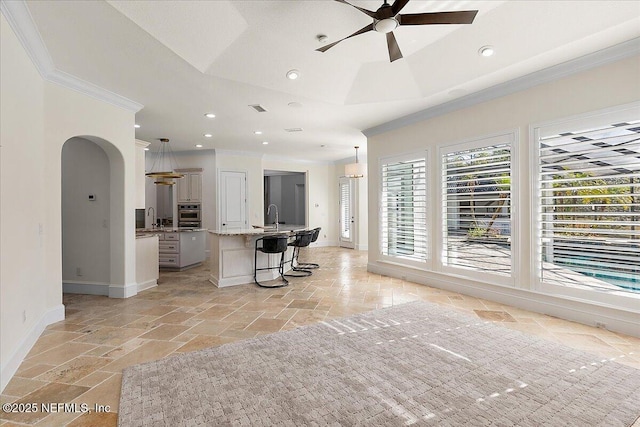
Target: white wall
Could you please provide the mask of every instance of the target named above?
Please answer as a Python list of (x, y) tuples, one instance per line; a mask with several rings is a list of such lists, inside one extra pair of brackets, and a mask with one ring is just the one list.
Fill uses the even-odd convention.
[(3, 15), (0, 19), (0, 124), (2, 142), (0, 179), (2, 212), (0, 223), (2, 265), (0, 276), (0, 331), (1, 387), (4, 387), (45, 326), (64, 317), (62, 302), (61, 156), (63, 144), (72, 137), (81, 136), (100, 145), (109, 158), (110, 164), (110, 295), (119, 296), (135, 295), (135, 184), (135, 172), (134, 113), (47, 81), (41, 78)]
[[(108, 156), (97, 144), (82, 138), (72, 138), (64, 144), (62, 151), (62, 272), (63, 288), (65, 292), (109, 295), (110, 279), (110, 168)], [(89, 200), (90, 194), (96, 196), (94, 201)]]
[[(369, 270), (398, 277), (405, 276), (413, 280), (516, 305), (592, 324), (596, 321), (630, 332), (635, 324), (636, 335), (639, 316), (631, 312), (612, 309), (605, 304), (572, 302), (534, 293), (534, 275), (531, 266), (533, 232), (531, 225), (532, 217), (531, 190), (533, 183), (529, 152), (534, 141), (530, 140), (529, 125), (634, 102), (640, 100), (640, 59), (636, 56), (566, 77), (519, 92), (373, 136), (368, 139), (369, 199)], [(379, 258), (379, 216), (378, 203), (380, 187), (378, 166), (382, 157), (427, 150), (430, 156), (431, 182), (430, 190), (433, 201), (438, 193), (436, 167), (438, 145), (477, 138), (505, 131), (514, 131), (519, 134), (518, 153), (514, 170), (514, 183), (518, 183), (517, 209), (513, 211), (519, 214), (516, 230), (517, 242), (513, 249), (517, 255), (515, 288), (502, 287), (472, 279), (456, 278), (438, 271), (420, 271), (382, 262)], [(432, 236), (437, 236), (440, 230), (434, 220), (430, 231)]]
[(149, 143), (141, 140), (136, 140), (136, 150), (135, 148), (136, 156), (136, 174), (135, 178), (136, 194), (136, 201), (135, 203), (136, 209), (145, 209), (146, 189), (145, 164), (145, 150), (149, 145)]
[(47, 241), (49, 235), (45, 229), (47, 196), (44, 171), (45, 157), (43, 81), (22, 48), (5, 19), (2, 15), (0, 21), (0, 205), (0, 331), (1, 388), (2, 390), (15, 370), (14, 356), (22, 345), (30, 347), (23, 339), (39, 329), (41, 319), (48, 311), (60, 315), (61, 297), (52, 297), (47, 291), (52, 286), (52, 278), (47, 270), (48, 264)]

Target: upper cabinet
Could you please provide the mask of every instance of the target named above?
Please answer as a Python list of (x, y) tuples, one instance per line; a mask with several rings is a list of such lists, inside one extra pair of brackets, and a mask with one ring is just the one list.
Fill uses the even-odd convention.
[(149, 143), (141, 140), (136, 140), (135, 142), (136, 146), (135, 151), (135, 194), (136, 196), (135, 201), (136, 209), (145, 209), (145, 177), (145, 150), (149, 145)]
[(191, 168), (189, 169), (176, 169), (176, 172), (182, 173), (184, 174), (184, 178), (177, 179), (177, 203), (201, 203), (202, 197), (202, 173), (203, 169), (199, 168)]

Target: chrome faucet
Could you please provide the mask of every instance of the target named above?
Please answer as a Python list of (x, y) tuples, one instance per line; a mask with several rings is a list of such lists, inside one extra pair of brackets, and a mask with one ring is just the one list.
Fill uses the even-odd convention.
[(150, 213), (153, 209), (152, 224), (152, 228), (155, 228), (156, 224), (155, 215), (155, 210), (152, 206), (147, 209), (147, 215), (148, 217)]
[(278, 230), (279, 224), (278, 209), (276, 205), (274, 204), (270, 204), (268, 207), (267, 211), (267, 215), (269, 215), (271, 210), (271, 206), (275, 208), (275, 222), (276, 230)]

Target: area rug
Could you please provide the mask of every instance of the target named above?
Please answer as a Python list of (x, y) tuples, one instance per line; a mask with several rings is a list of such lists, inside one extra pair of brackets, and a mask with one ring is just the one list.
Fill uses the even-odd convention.
[(640, 414), (640, 370), (533, 337), (425, 302), (413, 302), (398, 306), (316, 324), (130, 367), (124, 371), (119, 416), (119, 426), (208, 426), (231, 425), (269, 426), (390, 426), (413, 425), (462, 426), (631, 426)]

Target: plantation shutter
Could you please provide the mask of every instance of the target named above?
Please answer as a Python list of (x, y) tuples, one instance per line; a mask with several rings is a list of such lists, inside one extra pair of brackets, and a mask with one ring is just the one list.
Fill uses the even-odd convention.
[(640, 122), (620, 123), (577, 132), (568, 132), (539, 138), (539, 177), (541, 196), (541, 271), (543, 281), (568, 285), (576, 282), (596, 288), (623, 290), (640, 290)]
[(469, 144), (472, 148), (462, 146), (442, 152), (442, 182), (444, 250), (443, 265), (452, 266), (506, 276), (511, 276), (511, 208), (512, 204), (511, 181), (511, 143), (494, 143), (511, 137), (505, 134), (505, 137), (497, 137), (491, 145), (483, 145), (480, 141)]
[(381, 251), (383, 255), (424, 262), (427, 258), (427, 228), (426, 195), (426, 159), (422, 157), (408, 160), (383, 163), (381, 169), (381, 185), (382, 189), (381, 202)]
[(351, 235), (351, 217), (350, 194), (350, 182), (340, 183), (340, 198), (341, 232), (341, 238), (346, 239), (350, 239)]

